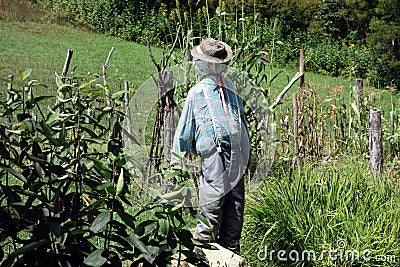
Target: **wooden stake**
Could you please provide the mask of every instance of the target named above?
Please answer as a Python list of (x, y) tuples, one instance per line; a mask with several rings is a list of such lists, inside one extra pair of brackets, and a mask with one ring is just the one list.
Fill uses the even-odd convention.
[(298, 165), (299, 161), (299, 157), (298, 138), (298, 118), (297, 101), (297, 97), (295, 93), (292, 94), (293, 112), (293, 130), (294, 146), (294, 150), (295, 154), (294, 159), (294, 164)]
[(381, 110), (375, 110), (371, 109), (369, 112), (368, 124), (369, 126), (369, 142), (370, 164), (370, 171), (373, 173), (381, 172), (383, 168), (383, 147), (382, 138), (381, 115)]
[[(66, 58), (63, 69), (61, 74), (61, 78), (63, 83), (65, 82), (65, 79), (68, 73), (69, 68), (73, 53), (73, 50), (69, 49), (68, 49)], [(56, 100), (56, 104), (58, 104), (60, 102), (58, 94), (57, 93)], [(58, 108), (58, 112), (60, 112), (62, 111), (62, 107), (61, 106)]]
[(363, 102), (363, 80), (358, 78), (356, 79), (354, 79), (354, 87), (357, 94), (357, 106), (360, 110), (361, 105)]
[(303, 90), (304, 86), (304, 65), (305, 67), (304, 58), (304, 49), (300, 49), (300, 62), (299, 71), (302, 75), (303, 74), (300, 80), (300, 89)]
[(70, 64), (71, 59), (73, 54), (73, 50), (69, 49), (68, 50), (66, 60), (63, 68), (62, 75), (63, 79), (66, 75), (67, 76)]
[[(103, 85), (106, 86), (107, 84), (106, 74), (106, 70), (109, 65), (109, 62), (111, 57), (114, 50), (114, 47), (112, 47), (104, 64), (103, 65), (102, 69), (103, 75)], [(106, 87), (104, 90), (104, 91), (106, 95), (106, 100), (107, 106), (111, 106), (111, 103), (109, 99), (109, 91)]]

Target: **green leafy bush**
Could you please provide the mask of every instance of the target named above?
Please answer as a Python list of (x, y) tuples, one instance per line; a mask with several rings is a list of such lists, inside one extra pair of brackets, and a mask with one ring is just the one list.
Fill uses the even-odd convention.
[[(121, 266), (122, 262), (128, 260), (135, 266), (141, 263), (145, 266), (166, 266), (174, 253), (184, 253), (188, 261), (197, 262), (192, 251), (194, 246), (190, 232), (183, 217), (186, 212), (182, 206), (173, 207), (163, 200), (163, 195), (149, 202), (138, 202), (140, 188), (134, 181), (123, 152), (122, 126), (125, 116), (119, 109), (122, 103), (120, 99), (122, 92), (117, 92), (109, 96), (110, 105), (106, 104), (106, 87), (96, 84), (96, 80), (87, 80), (81, 77), (57, 77), (57, 90), (58, 104), (45, 106), (41, 103), (46, 100), (55, 100), (55, 96), (35, 96), (35, 89), (44, 86), (36, 81), (28, 81), (31, 70), (19, 73), (20, 81), (1, 80), (14, 85), (7, 100), (3, 96), (1, 102), (2, 115), (0, 123), (0, 253), (1, 266), (83, 266)], [(186, 175), (181, 171), (174, 174), (175, 178)]]

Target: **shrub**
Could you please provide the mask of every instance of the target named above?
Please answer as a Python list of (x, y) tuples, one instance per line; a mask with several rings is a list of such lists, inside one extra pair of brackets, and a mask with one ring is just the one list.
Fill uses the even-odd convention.
[[(145, 266), (166, 266), (174, 253), (183, 253), (188, 257), (187, 261), (198, 262), (192, 253), (194, 245), (190, 232), (183, 217), (186, 212), (182, 206), (173, 207), (163, 200), (163, 196), (148, 202), (138, 202), (140, 188), (133, 180), (133, 175), (128, 169), (122, 141), (124, 114), (119, 111), (121, 91), (109, 96), (110, 105), (106, 105), (104, 90), (108, 88), (96, 84), (95, 80), (86, 80), (81, 77), (57, 77), (57, 93), (60, 103), (43, 108), (42, 102), (48, 99), (54, 100), (54, 96), (36, 96), (34, 92), (37, 87), (44, 86), (36, 81), (27, 81), (32, 70), (20, 72), (21, 81), (14, 82), (9, 99), (0, 101), (3, 115), (0, 121), (0, 244), (0, 260), (3, 266), (52, 266), (56, 265), (69, 266), (121, 266), (122, 261), (129, 260), (137, 265), (141, 263)], [(173, 177), (177, 178), (185, 176), (182, 170), (174, 173)], [(1, 79), (8, 83), (12, 81)]]

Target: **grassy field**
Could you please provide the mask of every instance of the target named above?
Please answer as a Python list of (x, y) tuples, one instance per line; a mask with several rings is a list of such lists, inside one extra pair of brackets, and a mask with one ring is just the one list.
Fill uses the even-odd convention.
[[(129, 42), (79, 29), (52, 24), (31, 22), (1, 22), (0, 27), (0, 40), (2, 44), (0, 54), (0, 66), (9, 68), (1, 72), (1, 76), (5, 77), (10, 74), (16, 75), (17, 71), (29, 68), (33, 69), (32, 77), (50, 86), (54, 85), (55, 77), (54, 72), (61, 73), (63, 68), (68, 49), (72, 49), (74, 52), (69, 70), (79, 75), (86, 75), (90, 73), (102, 75), (102, 67), (112, 47), (115, 47), (108, 69), (108, 79), (116, 84), (121, 80), (128, 80), (136, 89), (157, 70), (151, 61), (146, 47), (135, 43)], [(156, 57), (160, 55), (162, 50), (155, 48), (154, 52)]]
[[(128, 80), (133, 88), (137, 88), (153, 75), (157, 71), (149, 56), (145, 46), (111, 37), (90, 32), (86, 30), (40, 22), (1, 21), (0, 26), (0, 40), (1, 44), (0, 57), (0, 66), (9, 68), (0, 71), (0, 77), (6, 77), (11, 74), (15, 75), (21, 70), (32, 68), (33, 72), (31, 78), (36, 79), (51, 87), (55, 84), (55, 72), (61, 73), (68, 49), (74, 50), (69, 72), (79, 75), (95, 74), (102, 75), (102, 67), (112, 46), (115, 47), (108, 69), (108, 79), (114, 87), (119, 87), (122, 80)], [(307, 87), (312, 87), (316, 92), (317, 97), (323, 99), (331, 97), (332, 92), (339, 91), (346, 95), (350, 95), (353, 87), (353, 78), (330, 77), (307, 72), (307, 65), (305, 79)], [(392, 104), (399, 105), (399, 96), (394, 92), (379, 90), (370, 87), (368, 81), (364, 81), (364, 97), (370, 97), (372, 93), (377, 98), (376, 107), (384, 110), (384, 114), (390, 110)], [(283, 71), (272, 84), (271, 94), (273, 100), (285, 86), (297, 70), (289, 69)], [(157, 59), (161, 58), (161, 48), (152, 48)], [(298, 82), (292, 87), (291, 92), (297, 92)], [(291, 102), (290, 95), (283, 100)], [(281, 70), (273, 69), (273, 74)]]

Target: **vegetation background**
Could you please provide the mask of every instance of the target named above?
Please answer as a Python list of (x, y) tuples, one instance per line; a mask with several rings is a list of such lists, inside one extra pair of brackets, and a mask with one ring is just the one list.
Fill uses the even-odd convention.
[[(273, 111), (276, 133), (275, 160), (267, 179), (258, 190), (247, 195), (246, 217), (242, 242), (242, 255), (254, 266), (398, 266), (400, 243), (399, 175), (400, 121), (398, 89), (399, 85), (399, 2), (394, 0), (352, 1), (178, 1), (165, 3), (161, 1), (49, 1), (1, 1), (0, 16), (0, 70), (2, 81), (1, 99), (2, 117), (0, 125), (1, 180), (0, 185), (0, 257), (2, 266), (24, 265), (39, 266), (116, 266), (127, 265), (166, 266), (174, 253), (182, 253), (195, 263), (189, 229), (198, 218), (195, 210), (166, 205), (162, 195), (153, 201), (140, 194), (140, 187), (127, 169), (121, 146), (123, 114), (121, 98), (124, 79), (130, 82), (130, 95), (153, 73), (145, 45), (146, 38), (159, 47), (169, 48), (179, 27), (178, 50), (173, 54), (171, 65), (187, 60), (185, 51), (199, 42), (198, 36), (213, 36), (226, 40), (235, 50), (237, 56), (231, 64), (254, 79), (269, 100), (273, 100), (297, 70), (299, 49), (306, 49), (306, 86), (301, 90), (295, 90), (299, 108), (299, 137), (294, 140), (292, 103), (289, 96)], [(368, 111), (375, 108), (383, 111), (384, 168), (379, 175), (370, 174), (368, 166)], [(276, 256), (259, 259), (266, 250), (292, 251), (339, 249), (344, 257), (281, 261)], [(250, 118), (254, 166), (265, 144), (255, 128), (256, 123)], [(117, 47), (109, 71), (107, 85), (100, 83), (101, 67), (111, 46)], [(75, 50), (72, 70), (65, 78), (54, 74), (60, 72), (68, 48)], [(188, 175), (184, 170), (166, 170), (162, 178), (186, 182)], [(360, 104), (353, 89), (353, 78), (364, 78), (364, 96)], [(346, 250), (371, 251), (371, 258), (346, 257)], [(6, 95), (9, 73), (15, 76), (10, 100)], [(293, 165), (295, 140), (299, 143), (300, 165)], [(177, 97), (183, 98), (186, 88), (177, 88)], [(111, 104), (107, 106), (105, 90), (109, 91)], [(56, 94), (63, 99), (61, 104), (54, 104)], [(154, 49), (156, 59), (161, 57), (161, 49)], [(346, 247), (337, 246), (344, 239)]]

